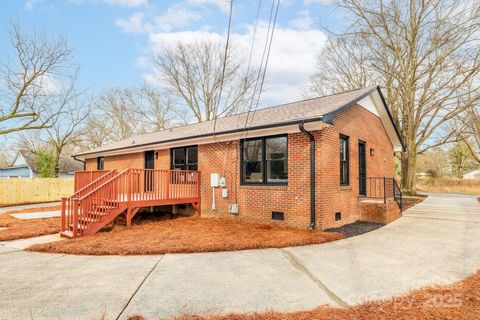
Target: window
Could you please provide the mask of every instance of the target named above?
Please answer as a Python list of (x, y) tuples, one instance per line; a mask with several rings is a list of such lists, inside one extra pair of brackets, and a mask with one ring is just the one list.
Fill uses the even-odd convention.
[(288, 182), (288, 172), (287, 141), (287, 136), (278, 136), (274, 137), (269, 137), (254, 139), (243, 140), (241, 144), (241, 178), (242, 184), (286, 185)]
[(97, 170), (104, 170), (104, 157), (98, 157), (97, 160)]
[(343, 186), (348, 186), (349, 184), (349, 138), (346, 136), (341, 135), (340, 138), (340, 184)]
[(175, 170), (198, 170), (198, 146), (191, 146), (189, 147), (184, 147), (176, 148), (172, 149), (171, 154), (172, 163), (171, 164), (171, 168)]

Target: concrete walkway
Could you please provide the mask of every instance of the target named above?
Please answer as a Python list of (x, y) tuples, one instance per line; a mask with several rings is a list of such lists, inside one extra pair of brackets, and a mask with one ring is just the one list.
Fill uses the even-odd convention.
[(126, 257), (110, 256), (76, 256), (27, 252), (0, 245), (0, 319), (52, 319), (94, 319), (105, 315), (106, 319), (126, 319), (128, 315), (138, 313), (153, 319), (189, 314), (263, 311), (267, 310), (290, 311), (313, 308), (320, 305), (344, 306), (405, 293), (414, 288), (448, 283), (465, 278), (480, 268), (480, 207), (474, 196), (435, 194), (422, 203), (406, 211), (402, 218), (387, 226), (367, 234), (326, 244), (283, 249), (255, 250), (235, 252)]
[(21, 205), (4, 207), (0, 207), (0, 213), (2, 213), (13, 210), (20, 210), (34, 208), (40, 208), (54, 206), (61, 205), (61, 202), (51, 202), (47, 203), (40, 203)]

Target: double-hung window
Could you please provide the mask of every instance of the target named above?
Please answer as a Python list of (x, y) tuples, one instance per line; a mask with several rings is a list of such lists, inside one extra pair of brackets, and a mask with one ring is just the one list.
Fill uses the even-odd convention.
[(288, 182), (288, 140), (287, 136), (276, 136), (272, 137), (267, 137), (243, 140), (241, 142), (241, 182), (245, 185), (251, 184), (270, 185), (286, 185)]
[(340, 145), (340, 185), (344, 186), (348, 186), (349, 184), (349, 140), (348, 136), (340, 135), (340, 141), (339, 139)]
[(172, 161), (171, 164), (171, 168), (175, 170), (198, 170), (198, 146), (190, 146), (188, 147), (173, 148), (171, 152), (171, 157)]

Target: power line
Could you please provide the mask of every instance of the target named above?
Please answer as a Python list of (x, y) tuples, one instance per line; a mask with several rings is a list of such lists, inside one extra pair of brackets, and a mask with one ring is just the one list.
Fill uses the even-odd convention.
[(229, 43), (231, 31), (231, 25), (233, 13), (233, 0), (230, 0), (230, 7), (228, 23), (226, 42), (223, 62), (221, 79), (219, 96), (218, 97), (217, 104), (214, 111), (215, 111), (214, 123), (213, 132), (213, 138), (215, 139), (216, 128), (216, 124), (218, 115), (218, 109), (220, 105), (224, 83), (225, 72), (226, 68), (227, 56), (228, 58)]
[[(277, 18), (280, 1), (281, 0), (277, 0), (277, 4), (274, 16), (275, 0), (272, 0), (272, 5), (270, 11), (269, 23), (267, 29), (267, 35), (261, 61), (259, 70), (257, 75), (257, 79), (255, 85), (254, 90), (245, 121), (244, 128), (245, 137), (248, 132), (248, 123), (252, 107), (254, 103), (258, 84), (261, 78), (260, 87), (258, 93), (258, 98), (254, 109), (256, 112), (259, 102), (260, 98), (263, 88), (265, 78), (267, 66), (269, 58), (273, 36)], [(272, 23), (272, 18), (273, 20), (273, 26)], [(262, 72), (262, 67), (263, 69), (263, 75)], [(265, 65), (263, 65), (265, 60)]]

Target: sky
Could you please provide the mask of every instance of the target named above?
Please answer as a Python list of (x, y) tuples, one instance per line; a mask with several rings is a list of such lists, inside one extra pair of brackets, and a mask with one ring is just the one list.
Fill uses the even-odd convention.
[[(158, 80), (153, 72), (151, 61), (153, 56), (165, 48), (179, 41), (188, 42), (206, 39), (225, 43), (229, 13), (230, 0), (183, 0), (179, 1), (123, 0), (0, 0), (0, 60), (13, 59), (14, 53), (10, 44), (8, 30), (11, 23), (20, 23), (26, 33), (37, 32), (51, 37), (64, 36), (74, 51), (74, 64), (80, 67), (80, 82), (82, 87), (94, 94), (111, 87), (138, 86), (144, 82), (155, 84)], [(342, 16), (329, 0), (281, 0), (262, 97), (262, 106), (268, 106), (302, 99), (304, 90), (317, 63), (317, 57), (327, 38), (319, 25), (325, 25), (332, 29), (338, 27)], [(237, 53), (247, 59), (252, 43), (253, 33), (259, 2), (261, 7), (253, 54), (252, 67), (258, 66), (265, 41), (272, 0), (234, 0), (231, 33), (231, 42)]]
[[(121, 86), (134, 86), (144, 81), (154, 81), (150, 63), (152, 56), (164, 47), (178, 41), (193, 41), (206, 38), (224, 42), (228, 22), (229, 0), (188, 0), (178, 1), (128, 0), (0, 0), (0, 52), (12, 54), (7, 32), (11, 22), (20, 23), (27, 32), (39, 32), (51, 36), (63, 35), (74, 50), (74, 62), (80, 66), (82, 83), (89, 89), (96, 91), (106, 87)], [(338, 15), (329, 0), (282, 0), (280, 7), (266, 79), (265, 103), (281, 103), (301, 98), (301, 92), (315, 66), (317, 56), (326, 39), (325, 35), (320, 29), (320, 23), (328, 25), (336, 24)], [(242, 56), (247, 56), (250, 49), (257, 9), (259, 1), (235, 0), (232, 23), (232, 44)], [(254, 57), (260, 56), (264, 43), (271, 4), (271, 0), (262, 0), (259, 24), (254, 49)]]

